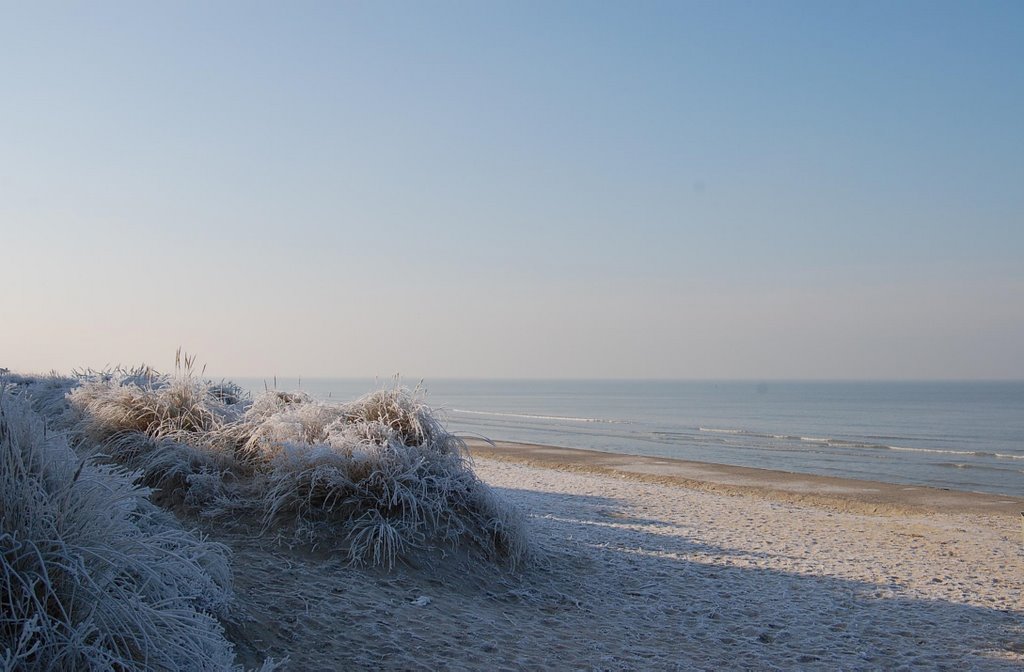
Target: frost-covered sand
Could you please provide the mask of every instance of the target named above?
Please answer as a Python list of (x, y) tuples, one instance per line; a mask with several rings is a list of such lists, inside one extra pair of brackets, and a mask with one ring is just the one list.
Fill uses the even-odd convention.
[(696, 480), (590, 465), (585, 455), (558, 457), (559, 469), (540, 465), (512, 447), (502, 446), (485, 458), (478, 449), (475, 466), (478, 475), (529, 514), (530, 535), (547, 556), (545, 563), (512, 573), (452, 555), (436, 566), (402, 566), (391, 572), (345, 568), (340, 561), (211, 529), (235, 551), (234, 570), (239, 602), (238, 624), (228, 629), (243, 661), (255, 664), (267, 656), (291, 656), (290, 669), (754, 669), (972, 669), (1019, 670), (1024, 663), (1024, 553), (1019, 516), (1024, 500), (950, 495), (912, 488), (903, 507), (894, 488), (867, 483), (831, 484), (834, 498), (807, 497), (815, 482), (778, 476), (782, 488), (759, 486), (750, 474), (732, 473), (742, 482), (717, 486)]

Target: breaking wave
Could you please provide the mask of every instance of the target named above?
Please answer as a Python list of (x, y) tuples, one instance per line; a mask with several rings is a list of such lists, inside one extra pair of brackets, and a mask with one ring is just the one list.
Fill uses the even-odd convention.
[(631, 421), (610, 419), (566, 416), (560, 416), (536, 414), (529, 414), (509, 413), (485, 411), (477, 411), (461, 409), (451, 409), (451, 412), (462, 414), (529, 419), (549, 420), (584, 423), (621, 424), (632, 424)]
[(928, 453), (942, 455), (957, 455), (1003, 459), (1024, 460), (1024, 455), (1018, 455), (988, 451), (956, 450), (889, 445), (863, 441), (825, 437), (803, 436), (757, 432), (740, 429), (728, 429), (699, 427), (698, 432), (717, 434), (723, 434), (766, 439), (796, 441), (834, 447), (877, 450), (887, 450), (905, 452)]

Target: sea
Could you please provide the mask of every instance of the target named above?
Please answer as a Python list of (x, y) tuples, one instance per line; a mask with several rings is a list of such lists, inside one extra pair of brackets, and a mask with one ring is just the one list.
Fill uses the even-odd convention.
[[(451, 432), (465, 436), (733, 465), (1024, 497), (1024, 382), (792, 382), (620, 380), (452, 380), (400, 381), (411, 388), (421, 383), (429, 405), (439, 412)], [(251, 378), (235, 380), (250, 391), (301, 389), (319, 399), (345, 401), (396, 383), (392, 380)]]

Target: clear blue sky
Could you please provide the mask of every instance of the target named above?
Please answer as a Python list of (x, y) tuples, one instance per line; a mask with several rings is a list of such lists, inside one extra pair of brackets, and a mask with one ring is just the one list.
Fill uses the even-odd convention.
[(0, 296), (0, 365), (26, 371), (144, 361), (167, 369), (179, 344), (224, 375), (507, 377), (856, 378), (1024, 378), (1024, 2), (948, 2), (72, 3), (4, 3), (0, 35), (0, 223), (4, 288)]

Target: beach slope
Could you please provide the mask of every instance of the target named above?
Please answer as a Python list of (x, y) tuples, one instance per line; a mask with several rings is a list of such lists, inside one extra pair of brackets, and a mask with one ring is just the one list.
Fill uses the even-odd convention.
[(902, 490), (910, 501), (894, 501), (888, 487), (856, 482), (831, 483), (832, 491), (819, 498), (812, 492), (818, 480), (801, 476), (781, 488), (742, 479), (775, 478), (770, 474), (728, 473), (743, 483), (703, 481), (704, 474), (674, 475), (655, 465), (595, 465), (575, 451), (547, 453), (500, 445), (474, 449), (477, 475), (529, 514), (529, 531), (545, 559), (516, 573), (452, 555), (430, 564), (404, 565), (391, 572), (346, 568), (337, 560), (228, 534), (217, 535), (235, 550), (236, 583), (242, 600), (237, 624), (228, 630), (244, 660), (291, 656), (292, 669), (367, 667), (390, 669), (593, 669), (602, 670), (833, 669), (945, 669), (1018, 670), (1024, 662), (1024, 560), (1017, 500), (952, 493), (949, 500), (933, 500), (937, 493)]

